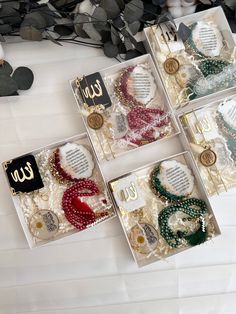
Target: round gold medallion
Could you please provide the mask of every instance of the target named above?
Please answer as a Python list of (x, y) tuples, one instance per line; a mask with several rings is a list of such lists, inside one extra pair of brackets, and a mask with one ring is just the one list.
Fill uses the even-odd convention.
[(170, 57), (172, 58), (167, 58), (164, 63), (164, 68), (167, 73), (171, 75), (172, 75), (178, 72), (180, 66), (179, 61), (175, 58), (174, 58)]
[(90, 114), (89, 115), (87, 118), (87, 122), (90, 128), (95, 129), (93, 130), (97, 130), (99, 129), (103, 126), (104, 122), (104, 118), (103, 117), (100, 113), (94, 112)]
[(216, 153), (212, 150), (208, 148), (209, 149), (206, 149), (201, 153), (199, 157), (200, 159), (201, 164), (206, 167), (208, 167), (212, 166), (216, 163), (217, 157)]

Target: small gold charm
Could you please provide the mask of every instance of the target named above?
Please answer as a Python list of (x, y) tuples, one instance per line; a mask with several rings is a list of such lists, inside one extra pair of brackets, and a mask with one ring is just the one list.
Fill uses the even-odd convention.
[(206, 149), (201, 153), (199, 157), (200, 161), (203, 166), (208, 167), (212, 166), (216, 163), (217, 157), (216, 153), (214, 151), (209, 148)]
[(167, 73), (171, 75), (172, 75), (178, 72), (180, 66), (179, 61), (175, 58), (174, 58), (170, 57), (172, 58), (167, 58), (164, 63), (164, 68)]
[(95, 130), (97, 130), (101, 128), (102, 128), (102, 127), (104, 123), (104, 119), (103, 117), (100, 113), (94, 112), (90, 114), (89, 114), (87, 118), (87, 122), (89, 127)]

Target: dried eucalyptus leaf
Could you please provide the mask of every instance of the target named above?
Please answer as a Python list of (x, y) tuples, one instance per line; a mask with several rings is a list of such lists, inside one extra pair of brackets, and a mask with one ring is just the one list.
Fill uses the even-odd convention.
[(94, 27), (92, 23), (86, 23), (83, 25), (83, 29), (88, 35), (91, 39), (97, 41), (101, 41), (102, 38), (100, 34)]
[(16, 92), (17, 92), (18, 88), (17, 84), (13, 78), (12, 78), (8, 75), (4, 74), (0, 74), (0, 96), (9, 96)]
[(91, 4), (90, 0), (85, 0), (81, 2), (79, 8), (79, 13), (84, 14), (92, 15), (93, 7), (92, 2)]
[(179, 36), (183, 41), (184, 42), (189, 38), (192, 32), (190, 28), (188, 26), (181, 22), (178, 29), (178, 34)]
[(18, 87), (19, 90), (27, 90), (32, 86), (34, 79), (34, 75), (32, 71), (27, 67), (18, 67), (14, 72), (12, 76), (12, 78), (16, 83)]
[(5, 3), (8, 4), (6, 5), (15, 9), (15, 10), (19, 10), (20, 9), (20, 5), (19, 1), (12, 1)]
[(12, 25), (19, 24), (20, 24), (22, 20), (19, 12), (17, 11), (13, 8), (7, 5), (4, 5), (0, 10), (0, 17), (4, 22), (4, 23)]
[(236, 8), (236, 1), (234, 0), (225, 0), (225, 4), (230, 8), (233, 10)]
[(111, 41), (111, 34), (110, 30), (108, 31), (103, 31), (105, 30), (101, 31), (101, 33), (100, 33), (102, 37), (101, 42), (104, 43)]
[(120, 43), (120, 45), (118, 47), (119, 54), (126, 54), (127, 50), (126, 49), (124, 43)]
[(11, 65), (6, 61), (4, 60), (3, 64), (1, 65), (0, 66), (0, 74), (10, 75), (8, 76), (10, 76), (13, 71), (13, 69)]
[(113, 24), (115, 27), (120, 29), (124, 27), (125, 25), (125, 24), (121, 17), (119, 15), (117, 18), (113, 20)]
[(118, 45), (121, 41), (119, 34), (113, 26), (111, 26), (111, 38), (112, 42), (114, 45)]
[(93, 24), (96, 30), (104, 30), (106, 28), (107, 22), (107, 15), (106, 11), (102, 8), (100, 7), (96, 7), (92, 15), (92, 18)]
[(74, 30), (77, 35), (82, 38), (89, 38), (89, 37), (85, 31), (83, 29), (83, 24), (77, 23), (76, 22), (76, 18), (74, 21)]
[(76, 5), (72, 13), (76, 16), (79, 12), (80, 3), (76, 4)]
[(48, 1), (47, 5), (50, 11), (52, 12), (59, 17), (63, 17), (62, 16), (53, 5), (49, 2)]
[(144, 11), (144, 6), (142, 1), (140, 0), (132, 0), (127, 4), (126, 5), (124, 11), (124, 19), (129, 23), (133, 23), (133, 22), (138, 20), (141, 19), (142, 16)]
[[(46, 21), (47, 27), (50, 27), (54, 25), (55, 23), (55, 19), (58, 18), (59, 18), (57, 14), (49, 9), (48, 6), (43, 6), (45, 7), (42, 7), (38, 9), (37, 8), (37, 12), (40, 12), (42, 16), (43, 16)], [(31, 11), (34, 12), (34, 10)]]
[(64, 25), (57, 25), (54, 27), (54, 31), (60, 35), (61, 36), (68, 36), (72, 34), (73, 33), (73, 29), (71, 27)]
[(81, 15), (79, 14), (75, 16), (74, 21), (74, 27), (75, 33), (79, 36), (83, 38), (88, 38), (88, 37), (87, 33), (83, 30), (83, 24), (87, 22), (89, 22), (89, 20), (88, 16), (84, 15)]
[(118, 17), (121, 11), (116, 1), (114, 0), (101, 0), (100, 7), (101, 7), (105, 10), (107, 14), (107, 18), (110, 19), (114, 19)]
[(112, 58), (117, 56), (118, 54), (118, 47), (112, 44), (114, 43), (111, 42), (107, 42), (104, 44), (103, 51), (104, 49), (104, 54), (108, 57)]
[(125, 4), (124, 0), (116, 0), (116, 2), (118, 5), (121, 11), (122, 10), (123, 12), (125, 5)]
[(67, 4), (68, 1), (66, 0), (55, 0), (57, 1), (53, 1), (54, 6), (57, 8), (61, 7)]
[(2, 24), (4, 25), (0, 25), (0, 34), (4, 35), (7, 34), (11, 33), (12, 29), (12, 27), (8, 24)]
[(20, 28), (20, 34), (21, 38), (25, 39), (26, 40), (37, 41), (41, 41), (43, 38), (42, 33), (38, 30), (35, 28), (31, 26), (24, 26)]
[(47, 22), (44, 17), (40, 12), (31, 12), (33, 13), (26, 14), (24, 20), (21, 25), (22, 27), (25, 26), (32, 26), (38, 29), (44, 30), (47, 26)]
[(133, 46), (131, 40), (127, 37), (125, 37), (124, 42), (125, 46), (127, 51), (132, 50), (133, 50)]
[(127, 51), (126, 55), (125, 56), (125, 60), (129, 60), (137, 57), (141, 55), (138, 51), (134, 49), (135, 50), (131, 50)]
[(146, 54), (147, 52), (145, 47), (143, 41), (138, 41), (140, 42), (137, 42), (134, 44), (135, 48), (140, 54), (140, 55), (142, 54)]
[(141, 23), (138, 21), (134, 21), (134, 22), (128, 25), (130, 30), (133, 35), (136, 35), (140, 28)]
[(18, 96), (20, 94), (17, 92), (12, 93), (14, 94), (8, 95), (11, 96)]

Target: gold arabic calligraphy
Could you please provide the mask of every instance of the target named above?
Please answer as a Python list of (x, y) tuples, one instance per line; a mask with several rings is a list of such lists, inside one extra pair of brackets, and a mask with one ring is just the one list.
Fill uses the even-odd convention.
[[(89, 89), (88, 85), (85, 89), (82, 90), (85, 97), (88, 98), (93, 99), (93, 98), (102, 96), (102, 88), (100, 84), (100, 81), (97, 79), (95, 84), (93, 85), (91, 84)], [(97, 92), (95, 90), (96, 88)]]
[[(16, 182), (20, 181), (18, 182), (24, 182), (26, 180), (30, 180), (34, 178), (34, 173), (30, 162), (27, 162), (25, 168), (24, 166), (24, 170), (22, 166), (20, 169), (20, 170), (22, 174), (22, 178), (20, 175), (18, 170), (16, 170), (12, 173), (11, 171), (11, 175), (14, 181)], [(28, 175), (26, 175), (25, 171), (29, 172), (28, 173)]]
[(138, 198), (138, 194), (134, 183), (132, 181), (131, 186), (130, 186), (120, 191), (120, 197), (121, 201), (129, 202), (130, 201), (136, 200)]

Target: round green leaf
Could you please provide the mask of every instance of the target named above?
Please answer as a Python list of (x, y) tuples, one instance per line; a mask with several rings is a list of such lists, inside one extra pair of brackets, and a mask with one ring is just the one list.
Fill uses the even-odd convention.
[(73, 33), (73, 29), (70, 27), (65, 25), (61, 25), (59, 24), (54, 27), (54, 31), (60, 35), (61, 36), (68, 36), (72, 34)]
[(20, 28), (20, 34), (21, 38), (25, 39), (26, 40), (37, 41), (41, 41), (42, 39), (42, 33), (38, 30), (35, 28), (31, 26), (25, 26)]
[(8, 75), (10, 76), (13, 71), (13, 69), (10, 64), (6, 61), (4, 60), (3, 64), (0, 65), (0, 75), (3, 74)]
[(101, 7), (105, 10), (107, 14), (107, 18), (110, 19), (114, 19), (119, 16), (121, 10), (120, 9), (116, 1), (114, 0), (101, 0), (100, 7)]
[(4, 25), (0, 25), (0, 34), (4, 35), (7, 34), (11, 33), (12, 29), (12, 27), (8, 24), (2, 24)]
[(142, 17), (144, 10), (144, 6), (142, 1), (140, 0), (133, 0), (126, 4), (124, 11), (124, 19), (129, 23), (133, 23), (134, 21), (138, 21)]
[(33, 13), (26, 14), (24, 20), (21, 25), (22, 27), (27, 26), (31, 26), (39, 30), (44, 30), (47, 26), (47, 22), (42, 13), (40, 12), (31, 12)]
[(26, 67), (18, 67), (14, 72), (12, 76), (17, 85), (19, 90), (25, 90), (29, 89), (32, 85), (34, 80), (34, 76), (32, 70)]
[(9, 96), (17, 92), (18, 88), (17, 83), (8, 75), (4, 74), (0, 74), (0, 96)]
[(118, 54), (118, 47), (112, 44), (114, 43), (111, 42), (106, 42), (104, 45), (104, 54), (108, 57), (112, 58), (117, 56)]

